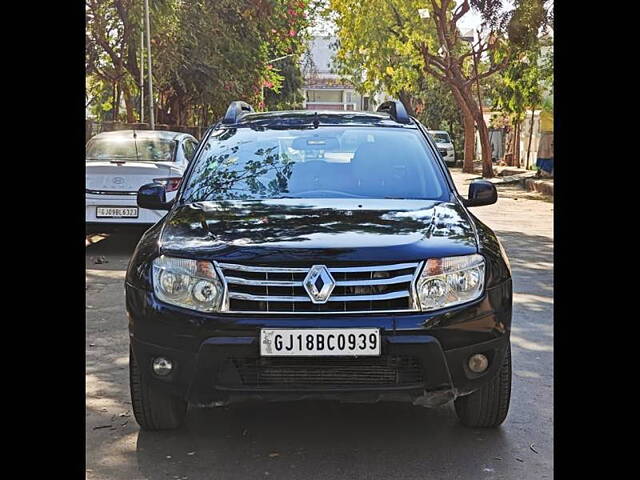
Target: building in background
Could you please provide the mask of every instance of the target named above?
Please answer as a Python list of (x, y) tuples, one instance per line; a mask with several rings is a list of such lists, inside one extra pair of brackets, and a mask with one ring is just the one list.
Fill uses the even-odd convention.
[(335, 73), (333, 58), (336, 52), (335, 44), (336, 38), (329, 35), (318, 35), (313, 37), (310, 43), (308, 52), (301, 66), (304, 78), (303, 94), (304, 96), (303, 107), (308, 110), (370, 111), (374, 111), (378, 104), (389, 98), (385, 95), (377, 94), (373, 97), (360, 95), (355, 89), (353, 85)]

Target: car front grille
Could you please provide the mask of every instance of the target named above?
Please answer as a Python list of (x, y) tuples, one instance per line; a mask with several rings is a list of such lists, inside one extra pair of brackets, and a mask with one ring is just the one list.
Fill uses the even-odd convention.
[(259, 358), (229, 358), (222, 365), (215, 383), (221, 388), (297, 390), (311, 389), (320, 387), (328, 389), (335, 388), (346, 388), (365, 389), (369, 387), (401, 387), (420, 386), (424, 384), (423, 370), (419, 359), (411, 356), (395, 355), (376, 357), (333, 357)]
[(418, 310), (414, 297), (414, 281), (422, 262), (412, 262), (388, 265), (337, 267), (326, 267), (335, 281), (335, 286), (325, 303), (313, 303), (302, 283), (312, 267), (277, 267), (253, 266), (223, 263), (216, 263), (225, 287), (222, 311), (230, 313), (254, 313), (267, 314), (274, 313), (297, 314), (347, 313), (368, 312), (406, 312)]
[(447, 150), (445, 149), (438, 149), (438, 150), (442, 156), (447, 156)]

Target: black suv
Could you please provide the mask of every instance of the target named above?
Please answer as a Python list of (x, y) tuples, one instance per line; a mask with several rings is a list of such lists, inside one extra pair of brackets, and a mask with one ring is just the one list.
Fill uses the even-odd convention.
[(138, 190), (139, 207), (169, 210), (166, 216), (143, 235), (131, 259), (126, 276), (126, 302), (130, 333), (130, 384), (134, 415), (144, 430), (176, 428), (184, 419), (188, 405), (219, 406), (245, 399), (286, 400), (317, 398), (359, 402), (404, 401), (429, 408), (452, 400), (463, 425), (494, 428), (505, 420), (510, 399), (511, 372), (510, 337), (512, 286), (509, 262), (495, 234), (468, 211), (468, 207), (496, 203), (497, 195), (493, 184), (480, 180), (470, 184), (468, 198), (461, 198), (426, 128), (408, 114), (401, 102), (386, 102), (375, 112), (335, 112), (291, 111), (257, 113), (245, 102), (233, 102), (220, 122), (208, 130), (185, 174), (174, 202), (166, 202), (164, 185), (151, 183)]

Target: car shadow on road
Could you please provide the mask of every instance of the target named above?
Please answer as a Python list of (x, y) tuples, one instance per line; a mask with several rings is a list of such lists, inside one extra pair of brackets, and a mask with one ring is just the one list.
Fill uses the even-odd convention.
[(496, 458), (509, 453), (509, 443), (500, 429), (488, 430), (466, 428), (459, 424), (451, 406), (429, 409), (394, 403), (364, 404), (340, 404), (336, 402), (303, 401), (260, 404), (250, 403), (215, 409), (190, 409), (185, 427), (175, 432), (139, 432), (136, 451), (139, 470), (149, 479), (171, 478), (175, 475), (196, 478), (251, 478), (267, 476), (280, 479), (297, 478), (407, 478), (400, 472), (420, 473), (414, 478), (454, 478), (457, 473), (475, 479), (489, 465), (499, 462)]

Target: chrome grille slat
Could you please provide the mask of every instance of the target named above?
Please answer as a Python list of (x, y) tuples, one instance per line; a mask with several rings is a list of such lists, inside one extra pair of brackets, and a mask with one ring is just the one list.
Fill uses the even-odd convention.
[(223, 313), (288, 314), (374, 313), (413, 312), (418, 310), (415, 298), (415, 283), (423, 262), (411, 262), (382, 265), (326, 267), (335, 280), (335, 287), (330, 297), (323, 303), (313, 303), (303, 282), (313, 265), (289, 267), (276, 267), (248, 265), (215, 262), (216, 268), (223, 282), (224, 290)]
[(240, 271), (250, 272), (265, 273), (289, 273), (293, 272), (304, 273), (308, 272), (308, 268), (291, 268), (271, 267), (249, 266), (233, 264), (223, 263), (218, 263), (219, 267), (223, 269), (235, 270)]
[(401, 263), (403, 264), (383, 265), (369, 266), (347, 267), (328, 267), (328, 270), (332, 273), (349, 272), (347, 273), (360, 272), (371, 272), (386, 271), (399, 270), (411, 268), (415, 268), (419, 263)]
[(267, 302), (311, 302), (310, 297), (300, 296), (286, 296), (264, 295), (255, 295), (236, 292), (229, 292), (229, 298), (232, 298), (244, 300), (248, 300), (260, 302), (262, 301)]
[[(311, 302), (310, 297), (298, 296), (255, 295), (235, 292), (229, 292), (229, 298), (233, 298), (246, 300), (272, 302)], [(399, 292), (392, 292), (387, 294), (373, 295), (334, 296), (332, 296), (326, 301), (331, 302), (369, 301), (386, 300), (401, 298), (410, 296), (410, 292), (406, 291)]]
[[(336, 286), (360, 286), (383, 285), (387, 285), (410, 282), (413, 280), (413, 275), (404, 275), (391, 278), (375, 279), (366, 280), (336, 281)], [(298, 287), (303, 287), (303, 281), (289, 281), (267, 280), (260, 280), (246, 279), (238, 277), (226, 277), (227, 283), (244, 285), (267, 286), (280, 286), (285, 287), (289, 286)]]
[(363, 280), (341, 281), (336, 281), (336, 286), (359, 286), (382, 285), (389, 285), (394, 284), (411, 282), (413, 279), (413, 275), (404, 275), (391, 278), (375, 279)]
[(302, 287), (304, 284), (300, 281), (289, 281), (267, 280), (259, 280), (247, 279), (236, 277), (226, 277), (227, 283), (237, 284), (244, 285), (267, 286), (280, 286), (284, 287), (289, 286), (295, 286)]

